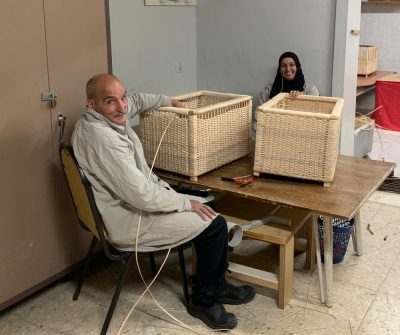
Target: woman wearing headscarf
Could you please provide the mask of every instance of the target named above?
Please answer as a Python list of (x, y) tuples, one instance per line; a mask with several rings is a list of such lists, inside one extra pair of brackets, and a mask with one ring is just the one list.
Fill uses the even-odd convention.
[[(314, 84), (306, 84), (298, 56), (292, 52), (284, 52), (279, 58), (277, 73), (274, 82), (267, 85), (263, 88), (259, 95), (259, 105), (261, 105), (281, 92), (289, 93), (290, 96), (294, 98), (301, 94), (318, 96), (319, 94), (318, 90)], [(253, 122), (252, 137), (254, 141), (257, 125), (256, 114), (253, 114)]]
[(276, 76), (274, 82), (264, 87), (259, 96), (259, 101), (260, 105), (282, 92), (289, 93), (292, 97), (296, 97), (300, 94), (311, 95), (320, 95), (315, 85), (306, 83), (298, 56), (292, 52), (284, 52), (279, 58), (279, 62)]

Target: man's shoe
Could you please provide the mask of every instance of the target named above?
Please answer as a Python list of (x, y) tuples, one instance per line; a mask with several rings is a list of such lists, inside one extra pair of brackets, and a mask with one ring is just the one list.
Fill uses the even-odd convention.
[(216, 301), (221, 304), (228, 304), (235, 305), (244, 304), (250, 302), (255, 296), (255, 290), (252, 286), (246, 285), (239, 286), (235, 286), (229, 283), (227, 283), (226, 287)]
[(188, 313), (194, 317), (199, 319), (205, 323), (209, 327), (213, 329), (232, 329), (236, 326), (238, 321), (234, 314), (225, 311), (225, 307), (218, 303), (214, 303), (211, 307), (198, 306), (194, 305), (191, 299), (188, 304), (187, 309)]

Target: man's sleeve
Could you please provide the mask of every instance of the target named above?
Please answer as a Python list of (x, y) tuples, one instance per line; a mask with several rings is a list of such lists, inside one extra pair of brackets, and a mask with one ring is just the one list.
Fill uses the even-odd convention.
[(267, 86), (263, 88), (259, 95), (259, 105), (261, 105), (270, 99), (269, 98), (269, 97), (272, 86), (272, 84), (268, 84)]
[(139, 93), (135, 93), (128, 96), (128, 116), (129, 118), (135, 115), (135, 114), (154, 109), (164, 106), (171, 106), (171, 101), (169, 97), (165, 95), (149, 94)]
[(137, 168), (135, 160), (133, 156), (129, 151), (128, 145), (124, 143), (115, 143), (111, 142), (96, 148), (95, 169), (94, 174), (115, 196), (130, 205), (136, 208), (151, 212), (155, 212), (190, 211), (191, 207), (190, 201), (182, 195), (171, 189), (168, 189), (156, 183), (147, 180), (146, 176)]

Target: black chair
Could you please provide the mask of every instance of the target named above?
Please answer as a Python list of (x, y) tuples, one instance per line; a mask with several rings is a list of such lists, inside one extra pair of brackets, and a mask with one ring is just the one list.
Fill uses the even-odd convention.
[[(74, 156), (72, 146), (65, 144), (60, 144), (60, 157), (62, 166), (67, 180), (70, 193), (74, 204), (75, 210), (79, 223), (83, 229), (92, 233), (93, 237), (88, 253), (73, 296), (73, 300), (77, 300), (94, 251), (97, 244), (99, 241), (107, 258), (113, 261), (120, 261), (125, 264), (116, 288), (104, 322), (102, 327), (101, 334), (106, 334), (108, 328), (130, 265), (135, 256), (135, 252), (119, 250), (108, 241), (106, 237), (106, 229), (95, 202), (91, 186), (83, 171), (79, 166)], [(187, 307), (189, 297), (183, 250), (183, 245), (177, 247), (182, 278), (183, 291), (185, 303)], [(150, 259), (150, 263), (153, 276), (157, 273), (153, 253), (149, 253)]]

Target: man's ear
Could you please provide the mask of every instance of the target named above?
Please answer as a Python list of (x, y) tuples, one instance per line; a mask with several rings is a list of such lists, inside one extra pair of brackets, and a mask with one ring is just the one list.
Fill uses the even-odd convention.
[(94, 107), (94, 101), (91, 99), (87, 99), (86, 102), (86, 107), (93, 109)]

